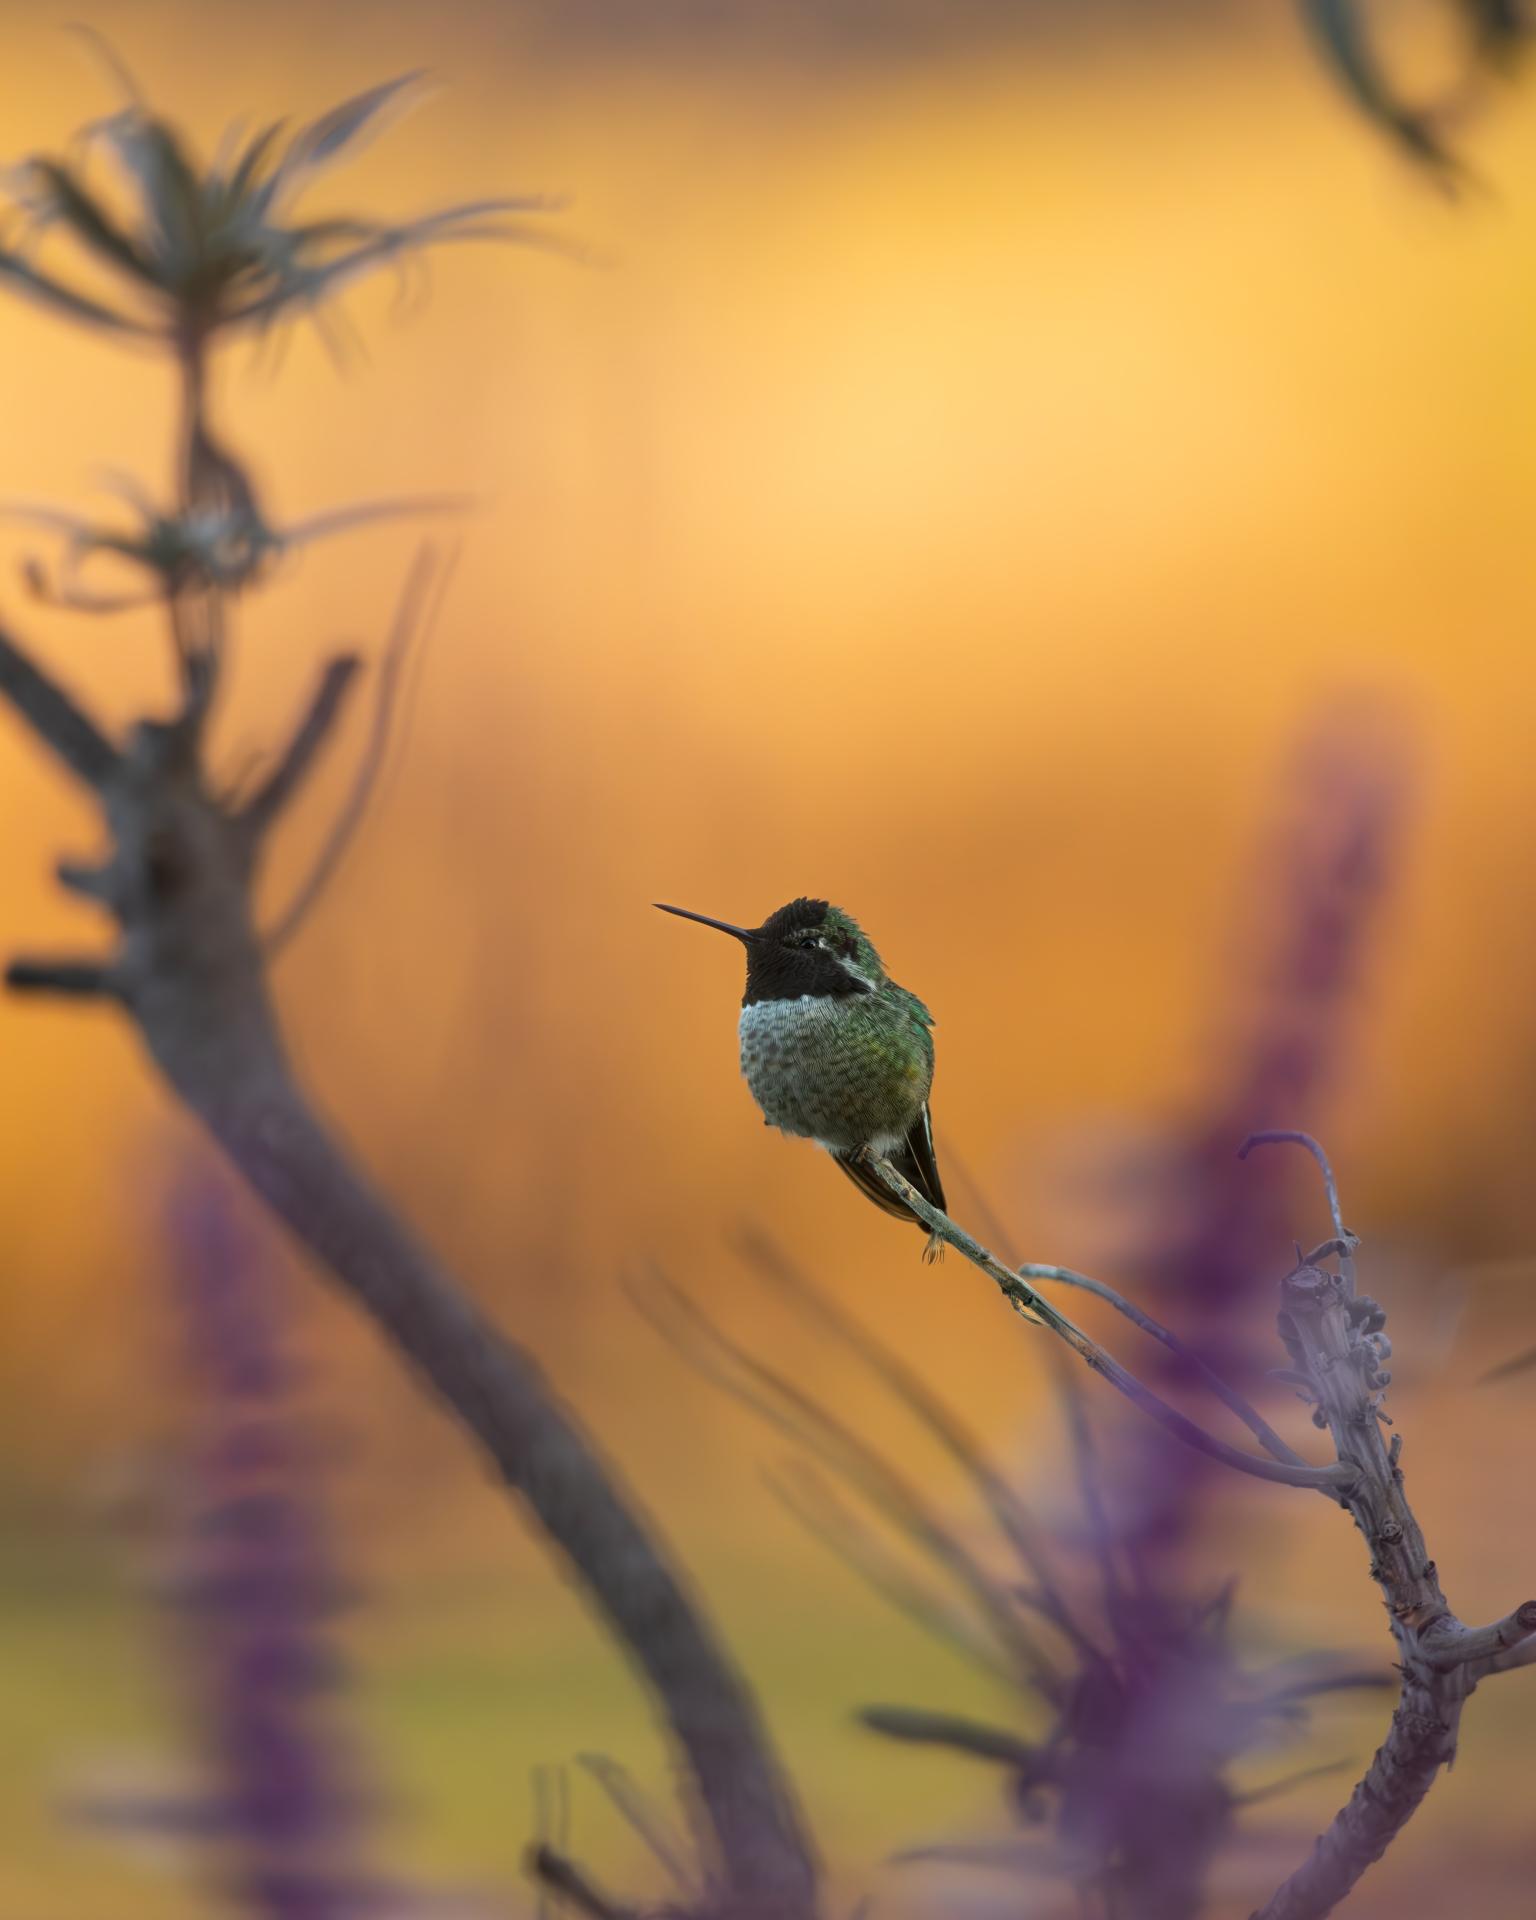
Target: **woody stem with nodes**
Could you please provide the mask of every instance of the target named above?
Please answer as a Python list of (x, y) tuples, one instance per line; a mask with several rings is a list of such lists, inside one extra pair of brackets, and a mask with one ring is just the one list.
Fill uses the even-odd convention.
[[(1308, 1466), (1237, 1393), (1211, 1373), (1169, 1332), (1101, 1283), (1066, 1269), (1039, 1264), (1010, 1269), (930, 1204), (884, 1160), (870, 1158), (874, 1173), (941, 1239), (991, 1278), (1014, 1309), (1052, 1332), (1144, 1412), (1191, 1446), (1245, 1473), (1322, 1492), (1349, 1511), (1370, 1552), (1370, 1574), (1381, 1590), (1399, 1655), (1400, 1693), (1387, 1736), (1351, 1795), (1305, 1861), (1255, 1913), (1252, 1920), (1317, 1920), (1333, 1911), (1413, 1816), (1439, 1773), (1454, 1757), (1462, 1705), (1481, 1679), (1536, 1662), (1536, 1600), (1526, 1600), (1501, 1620), (1468, 1628), (1451, 1612), (1404, 1488), (1401, 1435), (1383, 1440), (1386, 1343), (1382, 1308), (1355, 1291), (1355, 1239), (1343, 1226), (1332, 1169), (1318, 1142), (1298, 1131), (1255, 1134), (1242, 1147), (1284, 1142), (1302, 1145), (1315, 1156), (1324, 1177), (1334, 1236), (1303, 1258), (1282, 1282), (1279, 1330), (1295, 1377), (1315, 1404), (1314, 1421), (1331, 1435), (1336, 1458), (1329, 1467)], [(1268, 1460), (1229, 1446), (1184, 1417), (1131, 1375), (1039, 1292), (1034, 1282), (1066, 1284), (1097, 1294), (1189, 1361), (1266, 1449)]]
[[(15, 959), (5, 973), (11, 990), (108, 1003), (132, 1020), (160, 1074), (266, 1206), (378, 1328), (525, 1505), (650, 1689), (680, 1758), (704, 1891), (698, 1920), (813, 1920), (819, 1906), (816, 1863), (789, 1785), (746, 1685), (635, 1499), (524, 1350), (493, 1324), (374, 1187), (310, 1102), (290, 1063), (268, 988), (268, 959), (317, 895), (363, 805), (379, 758), (381, 727), (317, 866), (271, 937), (256, 928), (251, 894), (273, 832), (295, 804), (358, 683), (362, 662), (348, 653), (329, 660), (265, 777), (233, 793), (209, 769), (206, 718), (225, 655), (228, 613), (267, 555), (291, 542), (264, 519), (242, 467), (209, 431), (206, 359), (219, 338), (316, 308), (334, 287), (372, 266), (445, 240), (538, 238), (512, 215), (546, 206), (533, 200), (480, 201), (395, 224), (352, 219), (283, 224), (292, 194), (410, 86), (410, 78), (370, 90), (283, 139), (281, 123), (256, 136), (230, 164), (199, 165), (178, 132), (134, 97), (101, 131), (144, 200), (142, 221), (130, 230), (60, 161), (34, 158), (25, 174), (53, 225), (123, 277), (131, 307), (109, 309), (0, 243), (0, 283), (93, 330), (153, 340), (174, 356), (183, 380), (174, 511), (146, 510), (144, 532), (128, 536), (52, 513), (30, 515), (68, 530), (76, 552), (108, 551), (150, 571), (181, 676), (177, 707), (111, 738), (69, 691), (0, 627), (0, 698), (96, 804), (108, 845), (97, 863), (60, 862), (60, 883), (106, 910), (117, 937), (104, 955)], [(418, 565), (387, 656), (380, 705), (386, 731), (388, 691), (426, 586)], [(379, 516), (367, 505), (312, 520), (323, 531)], [(102, 611), (127, 603), (75, 600)]]
[(108, 909), (120, 933), (109, 957), (18, 958), (6, 970), (12, 990), (110, 1002), (132, 1019), (162, 1075), (268, 1207), (354, 1300), (488, 1455), (504, 1484), (522, 1498), (654, 1692), (690, 1774), (700, 1850), (734, 1920), (806, 1920), (816, 1911), (815, 1868), (792, 1795), (747, 1688), (628, 1492), (525, 1352), (496, 1327), (408, 1229), (313, 1110), (290, 1065), (267, 987), (264, 947), (252, 922), (249, 893), (271, 831), (298, 793), (357, 679), (358, 661), (344, 655), (328, 664), (270, 777), (239, 807), (223, 802), (206, 783), (194, 706), (170, 720), (141, 720), (121, 746), (110, 740), (66, 691), (0, 630), (0, 695), (98, 803), (114, 845), (100, 865), (59, 864), (60, 882)]

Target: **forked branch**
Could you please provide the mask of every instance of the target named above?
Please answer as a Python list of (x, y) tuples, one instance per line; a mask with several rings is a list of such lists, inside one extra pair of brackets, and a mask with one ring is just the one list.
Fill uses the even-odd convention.
[(1418, 1809), (1440, 1769), (1454, 1757), (1462, 1704), (1482, 1678), (1536, 1662), (1536, 1601), (1527, 1601), (1489, 1625), (1469, 1629), (1451, 1612), (1403, 1486), (1400, 1436), (1388, 1445), (1382, 1433), (1389, 1347), (1381, 1307), (1355, 1290), (1353, 1259), (1357, 1243), (1343, 1226), (1336, 1183), (1325, 1153), (1309, 1135), (1287, 1131), (1253, 1135), (1244, 1146), (1288, 1142), (1301, 1145), (1317, 1159), (1325, 1184), (1335, 1236), (1300, 1262), (1282, 1284), (1280, 1331), (1292, 1364), (1288, 1373), (1306, 1388), (1332, 1438), (1337, 1460), (1328, 1468), (1306, 1468), (1243, 1398), (1206, 1370), (1213, 1389), (1277, 1459), (1261, 1461), (1226, 1446), (1169, 1407), (1042, 1297), (1031, 1282), (1043, 1279), (1082, 1287), (1104, 1298), (1177, 1353), (1185, 1351), (1175, 1337), (1103, 1284), (1059, 1268), (1037, 1265), (1011, 1270), (930, 1205), (885, 1160), (870, 1161), (879, 1179), (931, 1229), (991, 1278), (1016, 1310), (1044, 1325), (1144, 1411), (1189, 1444), (1243, 1471), (1323, 1490), (1351, 1513), (1370, 1550), (1370, 1573), (1381, 1589), (1397, 1646), (1402, 1689), (1388, 1734), (1363, 1778), (1304, 1863), (1254, 1916), (1254, 1920), (1319, 1920), (1333, 1910)]
[(1314, 1920), (1331, 1912), (1413, 1816), (1439, 1773), (1454, 1757), (1462, 1705), (1480, 1679), (1497, 1668), (1498, 1657), (1536, 1629), (1536, 1602), (1525, 1602), (1504, 1619), (1482, 1628), (1467, 1628), (1451, 1613), (1419, 1525), (1406, 1497), (1397, 1438), (1388, 1446), (1381, 1431), (1384, 1347), (1376, 1303), (1352, 1296), (1341, 1275), (1304, 1262), (1282, 1286), (1282, 1332), (1308, 1379), (1339, 1454), (1355, 1471), (1343, 1498), (1370, 1551), (1370, 1574), (1381, 1590), (1398, 1651), (1401, 1692), (1387, 1735), (1369, 1768), (1306, 1861), (1261, 1908), (1256, 1920)]
[(1386, 1738), (1348, 1801), (1316, 1843), (1310, 1856), (1257, 1913), (1256, 1920), (1316, 1920), (1332, 1911), (1414, 1815), (1440, 1770), (1454, 1758), (1462, 1704), (1479, 1681), (1536, 1629), (1536, 1601), (1483, 1628), (1467, 1628), (1451, 1611), (1404, 1487), (1401, 1438), (1384, 1439), (1382, 1401), (1391, 1377), (1384, 1366), (1390, 1352), (1381, 1307), (1354, 1291), (1352, 1261), (1355, 1239), (1343, 1229), (1333, 1174), (1323, 1150), (1307, 1135), (1270, 1136), (1296, 1141), (1317, 1158), (1327, 1190), (1341, 1272), (1304, 1259), (1282, 1284), (1281, 1335), (1331, 1434), (1339, 1459), (1354, 1470), (1343, 1498), (1370, 1552), (1370, 1574), (1381, 1590), (1399, 1655), (1401, 1693)]

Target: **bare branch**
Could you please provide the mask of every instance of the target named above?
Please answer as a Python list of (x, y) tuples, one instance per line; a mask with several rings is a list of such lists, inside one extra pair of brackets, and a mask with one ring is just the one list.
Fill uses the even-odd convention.
[(546, 1844), (540, 1844), (529, 1850), (528, 1870), (536, 1882), (589, 1920), (640, 1920), (636, 1910), (616, 1903), (601, 1893), (575, 1864)]
[(886, 1737), (909, 1743), (938, 1745), (979, 1758), (1007, 1765), (1040, 1778), (1050, 1772), (1050, 1763), (1043, 1749), (1029, 1744), (1013, 1733), (947, 1713), (896, 1706), (871, 1706), (860, 1709), (857, 1718), (863, 1726)]
[(1271, 1144), (1297, 1144), (1305, 1147), (1317, 1162), (1322, 1173), (1331, 1217), (1337, 1239), (1346, 1241), (1352, 1238), (1343, 1224), (1337, 1185), (1329, 1159), (1319, 1142), (1305, 1131), (1277, 1129), (1251, 1133), (1239, 1148), (1238, 1159), (1246, 1159), (1255, 1146)]
[(1431, 1665), (1444, 1672), (1483, 1661), (1494, 1661), (1536, 1633), (1536, 1601), (1527, 1601), (1503, 1618), (1480, 1628), (1467, 1628), (1452, 1622), (1442, 1622), (1424, 1633), (1422, 1644)]
[(55, 874), (61, 886), (101, 905), (110, 907), (116, 902), (119, 882), (113, 863), (89, 865), (76, 861), (61, 859), (55, 865)]
[(1338, 1494), (1347, 1483), (1350, 1471), (1340, 1464), (1318, 1468), (1256, 1457), (1233, 1447), (1205, 1431), (1140, 1382), (1018, 1274), (1004, 1265), (931, 1204), (884, 1159), (868, 1156), (868, 1163), (881, 1182), (939, 1237), (993, 1279), (1015, 1310), (1049, 1329), (1132, 1402), (1187, 1445), (1242, 1472), (1281, 1484)]
[(112, 966), (102, 961), (59, 958), (14, 959), (5, 970), (5, 982), (13, 991), (50, 994), (73, 998), (116, 998), (120, 990)]
[[(750, 1693), (668, 1557), (641, 1521), (621, 1481), (554, 1394), (533, 1360), (498, 1329), (425, 1251), (326, 1131), (295, 1088), (280, 1057), (258, 1057), (255, 1036), (220, 1027), (223, 1058), (211, 1082), (194, 1053), (167, 1053), (148, 1006), (141, 1015), (152, 1049), (253, 1189), (379, 1324), (401, 1354), (486, 1450), (506, 1484), (520, 1494), (654, 1689), (687, 1762), (696, 1799), (691, 1806), (701, 1850), (734, 1890), (743, 1916), (808, 1916), (814, 1908), (815, 1871), (788, 1783), (781, 1774)], [(208, 1008), (187, 1006), (185, 997), (166, 1012), (172, 1020), (208, 1019)]]
[(1164, 1326), (1105, 1283), (1063, 1267), (1030, 1262), (1014, 1269), (1022, 1278), (1052, 1281), (1084, 1290), (1105, 1301), (1164, 1346), (1199, 1375), (1212, 1392), (1242, 1421), (1275, 1459), (1305, 1467), (1306, 1461), (1277, 1434), (1257, 1410), (1198, 1354)]
[(1399, 1653), (1401, 1695), (1386, 1738), (1348, 1801), (1316, 1843), (1309, 1859), (1273, 1894), (1254, 1920), (1318, 1920), (1332, 1911), (1413, 1816), (1439, 1773), (1454, 1758), (1462, 1704), (1475, 1685), (1531, 1632), (1536, 1606), (1529, 1602), (1492, 1626), (1468, 1630), (1451, 1613), (1417, 1521), (1408, 1503), (1395, 1444), (1389, 1449), (1381, 1432), (1379, 1399), (1385, 1378), (1380, 1369), (1379, 1309), (1353, 1296), (1343, 1277), (1304, 1263), (1283, 1284), (1282, 1331), (1305, 1370), (1340, 1457), (1354, 1472), (1342, 1496), (1371, 1552), (1371, 1575), (1381, 1588)]
[(336, 724), (363, 663), (354, 655), (341, 655), (326, 664), (307, 709), (273, 771), (245, 805), (240, 819), (253, 840), (261, 838), (301, 787)]
[[(65, 882), (112, 907), (123, 935), (117, 972), (93, 960), (20, 960), (9, 973), (15, 987), (80, 995), (117, 991), (168, 1085), (275, 1217), (365, 1313), (480, 1449), (547, 1536), (651, 1691), (687, 1771), (689, 1820), (711, 1905), (739, 1920), (813, 1920), (819, 1870), (794, 1797), (747, 1685), (622, 1479), (555, 1395), (531, 1356), (502, 1333), (420, 1242), (319, 1118), (293, 1075), (274, 1013), (248, 895), (260, 841), (301, 787), (336, 723), (359, 663), (333, 660), (271, 775), (242, 810), (209, 787), (203, 763), (204, 724), (227, 651), (226, 616), (252, 568), (234, 578), (165, 569), (163, 600), (182, 680), (182, 708), (170, 721), (141, 721), (120, 754), (59, 687), (0, 632), (0, 693), (76, 776), (97, 790), (115, 848), (103, 869), (67, 868)], [(362, 271), (446, 240), (549, 240), (508, 216), (543, 203), (480, 200), (397, 225), (342, 220), (282, 225), (272, 214), (278, 192), (347, 144), (395, 91), (394, 83), (344, 104), (297, 136), (278, 163), (269, 128), (211, 177), (195, 168), (174, 128), (135, 103), (94, 130), (134, 179), (154, 262), (77, 193), (67, 201), (77, 238), (153, 284), (166, 324), (151, 326), (52, 279), (0, 244), (0, 291), (23, 291), (76, 321), (152, 340), (170, 351), (181, 377), (175, 520), (198, 519), (265, 549), (274, 542), (244, 467), (211, 431), (208, 398), (208, 352), (234, 329), (316, 305)], [(365, 810), (387, 744), (400, 662), (427, 596), (430, 564), (420, 561), (404, 594), (370, 745), (352, 794), (276, 937), (287, 938), (318, 894)], [(628, 1919), (549, 1846), (533, 1862), (547, 1886), (598, 1920)], [(294, 530), (302, 538), (366, 516), (365, 508)], [(212, 187), (229, 219), (203, 219)], [(69, 197), (70, 182), (57, 166), (48, 178)]]
[[(201, 778), (196, 734), (177, 721), (141, 723), (111, 782), (108, 798), (125, 959), (123, 1000), (166, 1080), (269, 1209), (364, 1311), (491, 1460), (505, 1485), (523, 1500), (650, 1686), (685, 1762), (693, 1793), (688, 1809), (703, 1869), (744, 1920), (809, 1920), (815, 1910), (817, 1870), (793, 1795), (750, 1694), (726, 1650), (619, 1478), (551, 1390), (533, 1359), (500, 1331), (422, 1246), (317, 1117), (293, 1078), (271, 1007), (249, 908), (249, 838)], [(112, 986), (107, 969), (74, 961), (20, 962), (11, 978), (23, 987), (79, 994)]]
[(1532, 1634), (1493, 1658), (1490, 1664), (1490, 1671), (1497, 1672), (1513, 1671), (1531, 1665), (1536, 1665), (1536, 1634)]
[(0, 629), (0, 694), (70, 771), (90, 787), (100, 789), (116, 769), (119, 757), (114, 747), (74, 700)]

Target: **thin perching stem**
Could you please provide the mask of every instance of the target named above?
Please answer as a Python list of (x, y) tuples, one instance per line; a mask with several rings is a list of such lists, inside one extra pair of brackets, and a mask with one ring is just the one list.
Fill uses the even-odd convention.
[(1021, 1278), (1051, 1281), (1084, 1290), (1105, 1301), (1198, 1373), (1207, 1386), (1250, 1430), (1274, 1459), (1305, 1467), (1306, 1461), (1280, 1437), (1260, 1413), (1197, 1353), (1163, 1325), (1108, 1284), (1064, 1267), (1040, 1263), (1025, 1263), (1015, 1270)]
[(1047, 1328), (1135, 1405), (1188, 1446), (1249, 1475), (1287, 1485), (1338, 1494), (1351, 1482), (1353, 1475), (1345, 1466), (1312, 1467), (1281, 1459), (1264, 1459), (1244, 1452), (1211, 1435), (1148, 1388), (1015, 1271), (1005, 1266), (946, 1215), (934, 1207), (885, 1159), (866, 1154), (867, 1164), (892, 1194), (901, 1201), (935, 1234), (993, 1280), (1015, 1311)]

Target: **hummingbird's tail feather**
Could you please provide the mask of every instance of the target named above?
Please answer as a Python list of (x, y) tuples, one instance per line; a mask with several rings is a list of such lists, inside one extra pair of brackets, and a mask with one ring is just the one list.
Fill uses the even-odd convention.
[[(948, 1211), (943, 1186), (937, 1169), (929, 1109), (925, 1106), (900, 1147), (886, 1155), (892, 1166), (937, 1210)], [(890, 1215), (925, 1227), (923, 1222), (876, 1177), (859, 1152), (834, 1153), (833, 1159), (868, 1198)], [(942, 1242), (931, 1234), (923, 1258), (929, 1262), (942, 1256)]]

